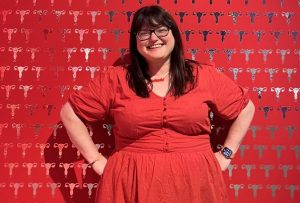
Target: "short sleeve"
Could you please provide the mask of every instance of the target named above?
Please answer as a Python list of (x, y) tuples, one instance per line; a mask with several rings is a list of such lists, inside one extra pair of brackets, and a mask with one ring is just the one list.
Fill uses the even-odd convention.
[(249, 100), (248, 90), (245, 88), (237, 84), (231, 79), (223, 73), (218, 71), (215, 67), (214, 63), (204, 65), (207, 70), (207, 78), (209, 89), (211, 93), (212, 97), (212, 111), (221, 117), (227, 120), (235, 119), (244, 108), (248, 104)]
[(85, 86), (79, 90), (71, 94), (68, 100), (72, 107), (76, 115), (85, 120), (89, 122), (94, 122), (98, 120), (103, 120), (108, 115), (109, 109), (113, 101), (115, 93), (117, 76), (114, 67), (107, 67), (100, 70), (100, 73)]

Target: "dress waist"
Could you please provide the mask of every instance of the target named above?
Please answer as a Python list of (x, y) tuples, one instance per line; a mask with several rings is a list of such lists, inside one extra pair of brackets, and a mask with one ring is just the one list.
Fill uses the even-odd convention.
[(195, 152), (206, 151), (211, 150), (210, 138), (208, 134), (204, 134), (195, 136), (190, 136), (179, 134), (170, 134), (161, 136), (153, 134), (154, 135), (149, 135), (136, 139), (126, 139), (126, 137), (116, 137), (116, 151), (128, 151), (132, 152), (151, 153), (160, 153), (165, 152), (163, 153), (182, 152)]

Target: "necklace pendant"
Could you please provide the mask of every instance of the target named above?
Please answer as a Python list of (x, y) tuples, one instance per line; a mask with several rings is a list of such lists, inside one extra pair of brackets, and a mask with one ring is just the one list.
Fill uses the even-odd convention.
[(151, 82), (163, 82), (169, 73), (168, 71), (166, 74), (158, 78), (151, 78)]
[(158, 78), (156, 79), (151, 79), (151, 82), (163, 82), (165, 78)]

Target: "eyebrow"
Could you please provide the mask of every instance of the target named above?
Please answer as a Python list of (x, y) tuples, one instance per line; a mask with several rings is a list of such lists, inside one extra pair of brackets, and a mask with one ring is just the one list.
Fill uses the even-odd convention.
[(140, 29), (140, 31), (144, 31), (153, 30), (163, 27), (168, 27), (165, 25), (156, 25), (158, 26), (148, 28), (144, 28), (146, 27)]

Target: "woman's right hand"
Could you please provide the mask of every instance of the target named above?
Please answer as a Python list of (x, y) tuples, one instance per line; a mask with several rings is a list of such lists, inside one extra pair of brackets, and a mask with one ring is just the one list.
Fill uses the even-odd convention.
[(104, 170), (105, 166), (106, 167), (107, 160), (104, 156), (100, 156), (102, 157), (98, 159), (92, 166), (93, 170), (99, 175), (101, 176), (103, 174)]

